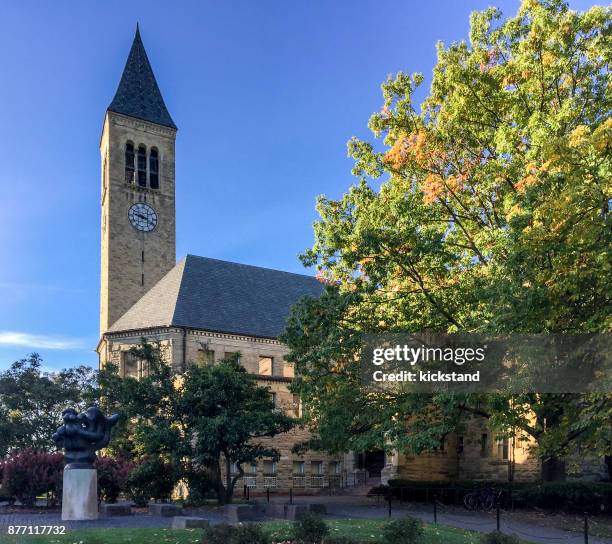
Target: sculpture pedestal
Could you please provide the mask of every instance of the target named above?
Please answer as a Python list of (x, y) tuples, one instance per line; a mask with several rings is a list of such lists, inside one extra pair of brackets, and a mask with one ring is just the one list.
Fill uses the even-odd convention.
[(65, 469), (63, 475), (62, 520), (66, 521), (71, 520), (93, 520), (98, 519), (97, 474), (96, 469)]

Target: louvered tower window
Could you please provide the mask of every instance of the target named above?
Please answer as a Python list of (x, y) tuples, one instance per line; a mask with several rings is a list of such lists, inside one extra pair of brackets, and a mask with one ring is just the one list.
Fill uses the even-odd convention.
[(141, 187), (147, 187), (147, 169), (146, 148), (143, 144), (138, 147), (137, 163), (138, 175), (138, 185)]
[(126, 183), (134, 183), (134, 178), (135, 168), (134, 161), (135, 157), (134, 150), (134, 146), (131, 142), (127, 142), (125, 148), (125, 179)]
[(159, 167), (158, 152), (156, 148), (151, 148), (149, 159), (149, 178), (150, 188), (155, 189), (159, 189)]

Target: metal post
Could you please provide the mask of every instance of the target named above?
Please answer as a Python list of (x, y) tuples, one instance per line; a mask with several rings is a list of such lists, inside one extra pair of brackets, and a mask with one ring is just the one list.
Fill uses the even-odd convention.
[(243, 498), (246, 498), (247, 496), (247, 489), (248, 489), (246, 484), (244, 484), (243, 489)]
[(437, 523), (437, 499), (436, 495), (434, 495), (434, 499), (433, 506), (434, 506), (433, 511), (434, 523)]
[(250, 488), (247, 484), (247, 501), (250, 501)]
[(392, 498), (390, 493), (388, 496), (388, 517), (391, 518), (392, 514)]
[(587, 544), (588, 544), (589, 540), (588, 529), (588, 515), (586, 512), (584, 515), (584, 543)]
[(271, 502), (270, 501), (270, 491), (269, 486), (266, 490), (267, 503)]
[(293, 488), (290, 488), (289, 493), (289, 504), (292, 505), (293, 503)]
[(500, 532), (500, 507), (498, 503), (496, 510), (496, 527), (498, 532)]

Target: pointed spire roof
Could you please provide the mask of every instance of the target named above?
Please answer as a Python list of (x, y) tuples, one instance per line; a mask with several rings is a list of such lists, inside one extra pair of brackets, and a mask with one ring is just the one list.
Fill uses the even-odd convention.
[(144, 47), (137, 24), (135, 36), (117, 91), (107, 110), (177, 129), (167, 109), (158, 86)]

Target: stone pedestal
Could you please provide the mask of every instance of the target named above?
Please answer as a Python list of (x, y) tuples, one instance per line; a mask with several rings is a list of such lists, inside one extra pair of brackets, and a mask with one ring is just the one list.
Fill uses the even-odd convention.
[(98, 519), (97, 474), (96, 469), (64, 469), (63, 479), (62, 520), (66, 521), (71, 520), (93, 520)]

